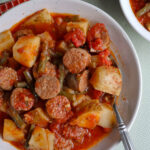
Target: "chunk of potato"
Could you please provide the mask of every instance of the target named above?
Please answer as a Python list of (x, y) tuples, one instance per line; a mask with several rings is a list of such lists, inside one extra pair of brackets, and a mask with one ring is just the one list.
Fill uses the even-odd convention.
[(43, 42), (48, 42), (49, 49), (50, 48), (54, 48), (55, 44), (55, 42), (52, 37), (49, 33), (50, 32), (45, 31), (47, 32), (42, 33), (38, 35), (40, 38), (42, 43)]
[(42, 9), (44, 10), (41, 10), (37, 12), (27, 19), (23, 24), (24, 27), (35, 27), (40, 24), (42, 23), (45, 24), (51, 24), (53, 21), (53, 19), (47, 9)]
[(83, 32), (86, 37), (89, 26), (89, 22), (86, 20), (82, 20), (84, 21), (74, 22), (68, 22), (66, 28), (68, 33), (69, 32), (71, 31), (75, 28), (80, 28)]
[(92, 129), (96, 127), (96, 126), (99, 122), (100, 118), (100, 112), (102, 109), (98, 100), (88, 100), (83, 102), (79, 105), (81, 106), (78, 106), (77, 110), (79, 115), (69, 123), (72, 125), (78, 125), (80, 127), (88, 128)]
[(24, 137), (24, 133), (21, 129), (17, 128), (16, 124), (11, 120), (7, 119), (5, 119), (4, 122), (3, 135), (3, 139), (7, 141), (18, 142), (24, 143), (23, 142), (25, 141)]
[(42, 128), (38, 127), (35, 127), (35, 128), (30, 139), (29, 144), (29, 149), (32, 150), (54, 150), (54, 141), (55, 137), (54, 134), (47, 129)]
[(101, 107), (102, 109), (100, 113), (100, 119), (98, 125), (104, 128), (111, 128), (116, 124), (116, 120), (115, 115), (113, 109), (110, 105), (106, 104), (101, 104)]
[(38, 55), (38, 53), (40, 45), (40, 38), (38, 36), (28, 35), (29, 36), (24, 36), (18, 39), (18, 40), (13, 47), (13, 56), (16, 61), (23, 65), (27, 67), (32, 67), (34, 64)]
[(111, 94), (119, 96), (121, 91), (122, 85), (122, 77), (120, 73), (119, 69), (111, 66), (100, 66), (102, 67), (98, 67), (93, 74), (91, 79), (90, 82), (96, 90), (97, 90)]
[(1, 33), (0, 34), (0, 53), (5, 50), (10, 50), (13, 46), (15, 42), (14, 39), (10, 30), (7, 30)]
[(26, 123), (30, 124), (34, 124), (41, 127), (46, 127), (50, 121), (49, 118), (41, 108), (37, 108), (29, 112), (24, 115), (25, 121)]
[(84, 101), (90, 100), (90, 97), (87, 95), (81, 94), (77, 94), (76, 97), (75, 101), (72, 102), (72, 105), (75, 107), (82, 103)]

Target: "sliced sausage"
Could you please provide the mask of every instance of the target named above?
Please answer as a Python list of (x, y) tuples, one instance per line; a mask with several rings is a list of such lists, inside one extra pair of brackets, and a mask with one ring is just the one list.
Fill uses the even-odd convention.
[(17, 74), (17, 73), (14, 69), (6, 67), (0, 70), (0, 87), (4, 90), (11, 90), (14, 84), (17, 80), (18, 79)]
[(49, 99), (54, 97), (58, 95), (60, 91), (60, 84), (59, 80), (55, 77), (52, 77), (48, 75), (45, 75), (41, 77), (36, 80), (35, 86), (35, 90), (38, 95), (40, 98), (46, 100), (44, 99)]
[(35, 79), (36, 79), (42, 76), (43, 75), (48, 75), (52, 77), (56, 76), (56, 69), (55, 65), (51, 64), (53, 63), (47, 62), (46, 64), (45, 71), (42, 73), (38, 73), (38, 64), (35, 64), (33, 68), (33, 75)]
[(83, 92), (88, 88), (88, 78), (89, 72), (90, 71), (86, 70), (82, 73), (77, 75), (78, 85), (78, 91)]
[(80, 92), (84, 92), (88, 87), (88, 76), (89, 72), (90, 71), (86, 70), (81, 73), (76, 75), (74, 74), (69, 74), (66, 78), (67, 84), (69, 88), (70, 86), (70, 88)]
[(91, 60), (91, 56), (86, 50), (79, 48), (72, 48), (72, 49), (66, 52), (63, 58), (63, 62), (67, 69), (72, 73), (80, 73), (82, 71), (90, 64)]
[(63, 119), (67, 117), (68, 113), (70, 113), (71, 109), (71, 106), (69, 100), (64, 96), (56, 96), (56, 97), (49, 100), (46, 104), (46, 108), (48, 113), (51, 118), (59, 120), (59, 119)]
[(87, 40), (89, 47), (91, 50), (91, 52), (101, 51), (104, 50), (109, 47), (110, 41), (109, 35), (107, 30), (106, 29), (105, 25), (101, 23), (98, 23), (96, 24), (88, 31)]
[(33, 94), (27, 89), (23, 88), (18, 88), (14, 89), (12, 93), (10, 98), (10, 102), (13, 108), (18, 111), (26, 111), (30, 110), (33, 106), (35, 101)]
[(90, 136), (90, 133), (88, 129), (83, 128), (76, 126), (72, 126), (67, 124), (65, 125), (64, 125), (63, 129), (63, 133), (62, 134), (65, 138), (75, 140), (76, 142), (83, 143), (85, 135), (86, 136)]
[(54, 148), (56, 150), (71, 150), (72, 149), (74, 145), (72, 141), (73, 140), (63, 138), (60, 134), (56, 133), (55, 134)]

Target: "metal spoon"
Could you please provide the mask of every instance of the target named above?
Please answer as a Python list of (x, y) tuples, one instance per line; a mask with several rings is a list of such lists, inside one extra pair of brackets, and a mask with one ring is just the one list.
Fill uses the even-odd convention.
[(128, 131), (125, 124), (124, 123), (124, 122), (120, 115), (116, 105), (116, 98), (118, 97), (115, 97), (113, 106), (114, 112), (115, 112), (118, 125), (118, 129), (120, 134), (121, 139), (123, 143), (125, 150), (135, 150), (130, 138), (129, 135)]

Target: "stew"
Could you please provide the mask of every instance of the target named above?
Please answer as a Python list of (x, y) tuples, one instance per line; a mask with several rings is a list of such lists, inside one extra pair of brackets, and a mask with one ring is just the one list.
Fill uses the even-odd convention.
[(130, 0), (131, 6), (134, 13), (141, 24), (149, 31), (150, 31), (150, 0)]
[(74, 150), (87, 149), (95, 144), (110, 133), (116, 122), (114, 113), (112, 107), (114, 96), (119, 96), (122, 85), (122, 78), (110, 48), (110, 39), (108, 31), (103, 23), (97, 23), (91, 27), (88, 20), (77, 15), (66, 14), (50, 13), (45, 9), (43, 9), (22, 20), (10, 29), (0, 33), (0, 112), (0, 122), (2, 138), (21, 150)]

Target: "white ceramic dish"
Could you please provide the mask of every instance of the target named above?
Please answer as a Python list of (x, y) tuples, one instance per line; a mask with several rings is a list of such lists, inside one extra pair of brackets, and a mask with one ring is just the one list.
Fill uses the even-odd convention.
[(120, 5), (125, 16), (128, 21), (135, 30), (142, 36), (147, 40), (150, 41), (150, 32), (145, 29), (140, 23), (136, 17), (133, 12), (130, 4), (130, 0), (118, 0), (120, 1)]
[[(9, 28), (16, 23), (25, 17), (41, 9), (46, 8), (50, 11), (53, 12), (79, 14), (84, 17), (90, 20), (91, 24), (98, 22), (101, 22), (105, 24), (109, 32), (112, 41), (116, 48), (112, 48), (115, 54), (118, 61), (119, 66), (123, 75), (123, 86), (122, 93), (120, 97), (119, 106), (121, 114), (126, 123), (129, 129), (131, 127), (134, 121), (137, 114), (140, 103), (141, 96), (142, 90), (142, 82), (141, 71), (139, 61), (135, 50), (128, 36), (127, 35), (115, 20), (114, 20), (107, 14), (100, 9), (96, 7), (82, 1), (72, 0), (32, 0), (14, 8), (9, 11), (0, 17), (0, 32)], [(112, 148), (120, 141), (117, 130), (114, 129), (112, 133), (108, 137), (101, 141), (101, 142), (91, 149), (96, 150), (102, 149), (103, 150), (107, 150)], [(0, 139), (0, 150), (16, 150), (12, 146), (6, 143)], [(121, 100), (122, 96), (126, 98), (126, 101)]]

